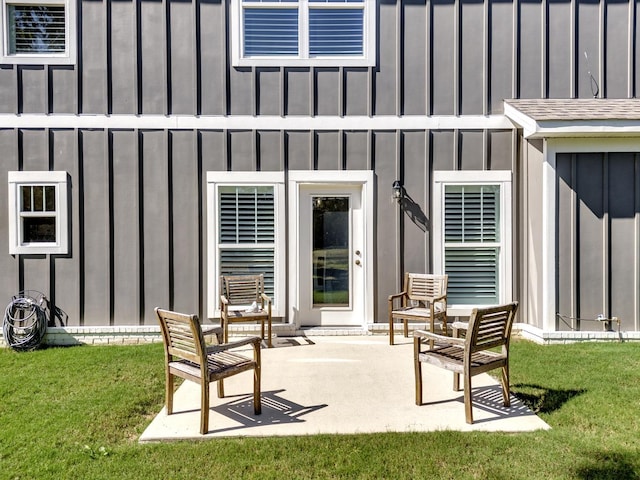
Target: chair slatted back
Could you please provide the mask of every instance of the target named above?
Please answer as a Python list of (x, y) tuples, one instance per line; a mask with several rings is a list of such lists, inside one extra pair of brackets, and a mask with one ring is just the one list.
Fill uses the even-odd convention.
[(160, 324), (164, 342), (167, 361), (170, 361), (170, 357), (177, 357), (191, 362), (201, 366), (204, 357), (205, 344), (199, 320), (197, 315), (193, 315), (181, 314), (160, 309), (156, 309), (157, 314)]
[(229, 301), (229, 305), (249, 305), (253, 302), (261, 302), (260, 296), (264, 291), (264, 274), (257, 275), (247, 275), (221, 276), (220, 282), (221, 290), (221, 295), (225, 296)]
[(436, 297), (446, 294), (448, 277), (447, 275), (422, 274), (414, 273), (405, 273), (405, 283), (404, 288), (407, 293), (407, 299), (426, 302)]
[(472, 311), (466, 338), (468, 349), (471, 353), (476, 351), (485, 350), (497, 347), (503, 347), (503, 352), (508, 348), (511, 331), (516, 310), (518, 305), (516, 301), (504, 306), (479, 309), (477, 308)]

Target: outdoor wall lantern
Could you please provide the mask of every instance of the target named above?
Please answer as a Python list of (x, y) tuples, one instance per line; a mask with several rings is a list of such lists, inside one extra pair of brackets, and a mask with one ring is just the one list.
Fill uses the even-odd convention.
[(393, 183), (392, 187), (393, 191), (393, 198), (399, 201), (402, 197), (402, 186), (399, 180), (395, 180)]

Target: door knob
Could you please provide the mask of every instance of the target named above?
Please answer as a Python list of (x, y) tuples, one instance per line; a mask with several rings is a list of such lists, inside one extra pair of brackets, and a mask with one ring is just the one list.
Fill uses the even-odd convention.
[(361, 266), (361, 263), (359, 259), (356, 259), (355, 262), (355, 264), (359, 266), (360, 264)]

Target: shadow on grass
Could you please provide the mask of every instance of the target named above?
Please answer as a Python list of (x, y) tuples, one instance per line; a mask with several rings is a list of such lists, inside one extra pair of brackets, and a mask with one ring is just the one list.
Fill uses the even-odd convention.
[(529, 409), (535, 413), (550, 413), (560, 408), (571, 399), (587, 391), (583, 389), (579, 390), (566, 389), (568, 390), (558, 389), (551, 389), (543, 387), (539, 385), (527, 384), (517, 384), (512, 386), (512, 393), (526, 405)]
[(624, 454), (599, 451), (590, 453), (588, 464), (577, 467), (575, 471), (575, 477), (586, 480), (619, 480), (636, 479), (640, 478), (640, 474), (632, 456), (629, 454)]

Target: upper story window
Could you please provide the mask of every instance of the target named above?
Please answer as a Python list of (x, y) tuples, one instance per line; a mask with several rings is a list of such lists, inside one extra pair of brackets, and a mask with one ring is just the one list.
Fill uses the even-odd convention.
[(75, 62), (75, 2), (68, 0), (1, 0), (3, 5), (0, 14), (2, 21), (2, 56), (0, 62), (14, 64), (70, 64)]
[(9, 186), (9, 196), (8, 200), (9, 214), (9, 254), (68, 254), (68, 220), (67, 197), (67, 173), (62, 171), (13, 171), (8, 174)]
[(367, 66), (375, 64), (375, 0), (233, 0), (232, 5), (232, 26), (234, 33), (232, 44), (233, 64), (239, 66), (253, 66), (257, 65), (272, 66)]

